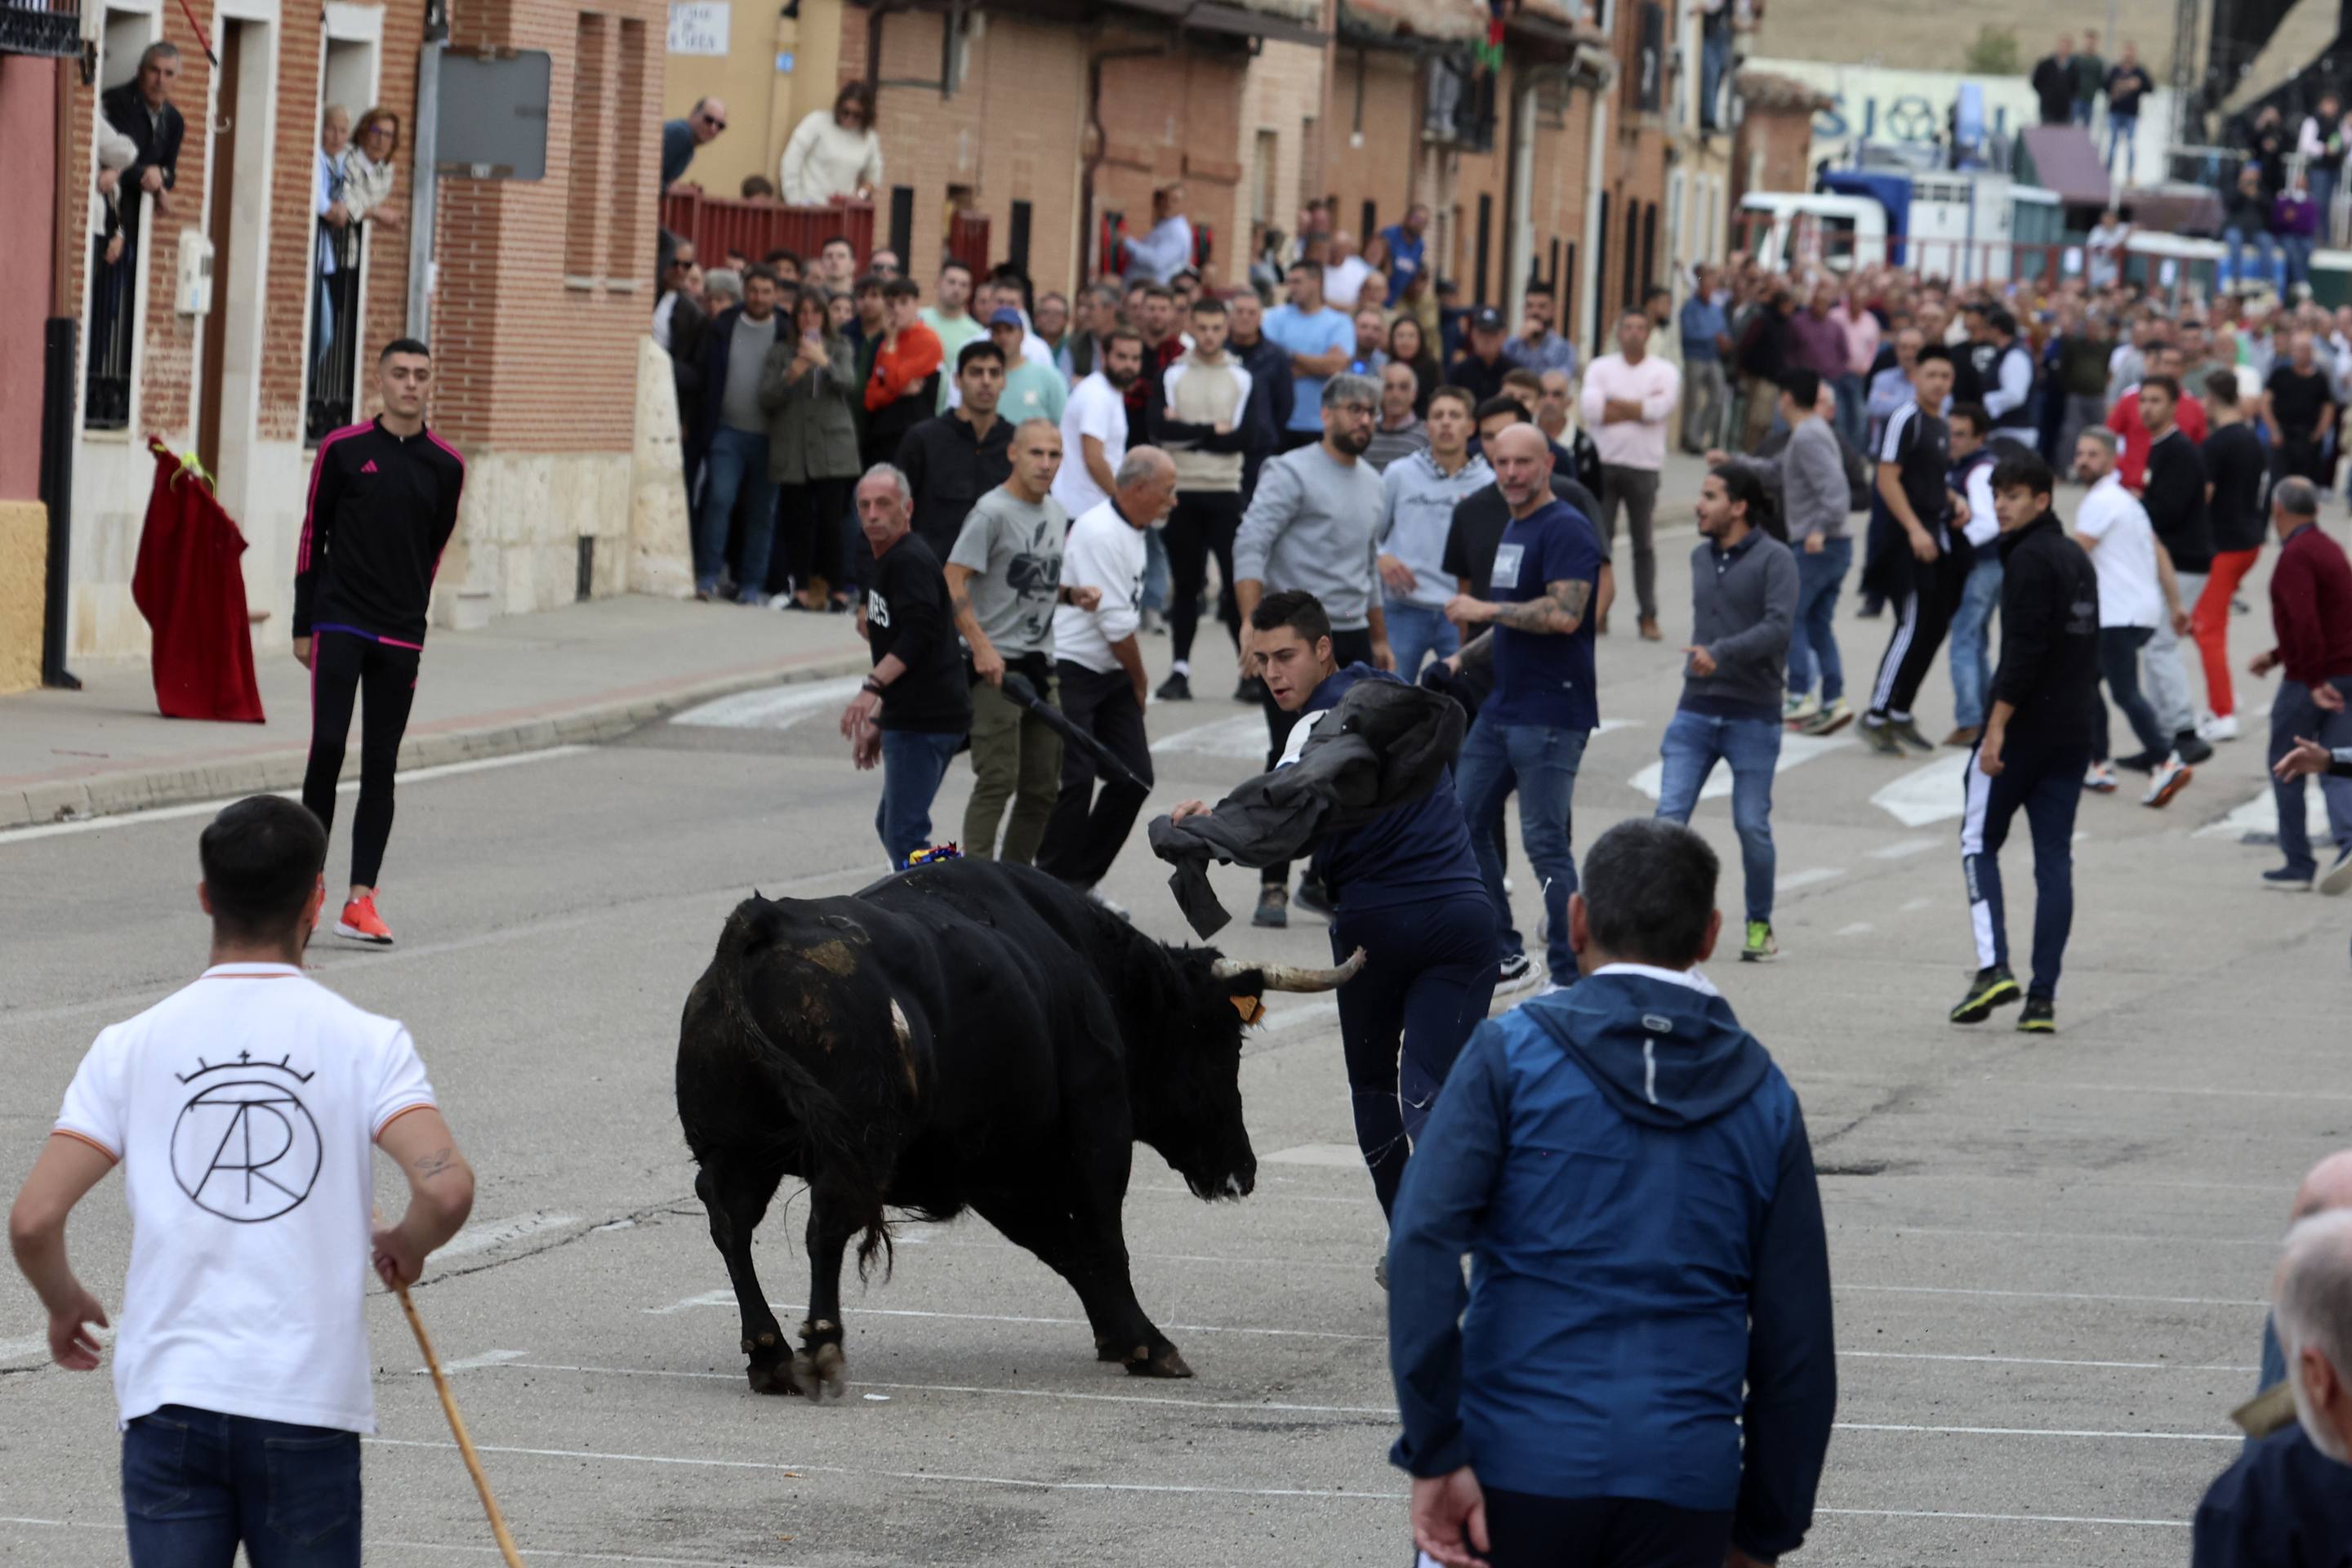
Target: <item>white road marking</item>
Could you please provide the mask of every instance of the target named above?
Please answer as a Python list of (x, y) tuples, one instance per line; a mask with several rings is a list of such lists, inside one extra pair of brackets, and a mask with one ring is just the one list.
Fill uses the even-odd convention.
[(783, 731), (814, 713), (845, 707), (862, 687), (864, 676), (850, 676), (829, 680), (799, 683), (740, 693), (711, 701), (671, 717), (670, 723), (680, 725)]
[(534, 1213), (501, 1221), (479, 1222), (467, 1226), (432, 1257), (442, 1260), (488, 1251), (538, 1233), (579, 1223), (577, 1216), (556, 1214)]
[[(1373, 1416), (1394, 1420), (1398, 1413), (1394, 1407), (1322, 1405), (1263, 1401), (1228, 1401), (1179, 1396), (1024, 1388), (906, 1383), (856, 1379), (856, 1387), (908, 1392), (936, 1393), (1129, 1405), (1160, 1405), (1226, 1411)], [(510, 1363), (510, 1369), (698, 1381), (738, 1382), (741, 1373), (540, 1363)]]
[(1900, 912), (1915, 912), (1930, 908), (1937, 901), (1930, 898), (1925, 897), (1916, 897), (1905, 902), (1901, 907)]
[(1895, 860), (1909, 858), (1941, 847), (1942, 840), (1924, 838), (1910, 838), (1869, 852), (1874, 859)]
[(2137, 1440), (2243, 1444), (2243, 1432), (2173, 1432), (2001, 1427), (1839, 1422), (1834, 1425), (1837, 1430), (1853, 1432), (2063, 1438), (2073, 1439)]
[(2279, 1244), (2273, 1237), (2202, 1237), (2171, 1234), (2083, 1232), (1939, 1226), (1896, 1224), (1841, 1223), (1831, 1227), (1836, 1230), (1934, 1236), (1950, 1236), (2008, 1239), (2110, 1242), (2160, 1245), (2208, 1245), (2276, 1249)]
[(1969, 761), (1969, 753), (1956, 752), (1939, 757), (1881, 787), (1872, 797), (1872, 803), (1906, 826), (1914, 827), (1960, 816), (1964, 805), (1962, 776)]
[(2132, 1370), (2158, 1370), (2204, 1373), (2252, 1373), (2259, 1372), (2259, 1366), (2216, 1363), (2191, 1364), (2155, 1362), (2108, 1361), (2058, 1358), (2015, 1357), (1984, 1354), (1838, 1351), (1841, 1359), (1886, 1360)]
[(2232, 1308), (2267, 1308), (2269, 1303), (2263, 1300), (2191, 1298), (2133, 1294), (2116, 1294), (1962, 1288), (1864, 1285), (1833, 1282), (1833, 1290), (1860, 1293), (1876, 1293), (2078, 1301), (2210, 1306)]
[(1327, 999), (1319, 1002), (1297, 1005), (1279, 1009), (1271, 1009), (1260, 1027), (1266, 1032), (1280, 1032), (1309, 1024), (1337, 1018), (1338, 1005), (1336, 1000)]
[(1776, 891), (1784, 892), (1832, 880), (1845, 874), (1843, 868), (1832, 867), (1809, 868), (1776, 878)]
[(1834, 934), (1839, 937), (1850, 937), (1868, 933), (1875, 929), (1873, 923), (1868, 921), (1855, 921), (1839, 929)]
[(1277, 1163), (1342, 1168), (1354, 1168), (1362, 1165), (1362, 1154), (1355, 1146), (1332, 1143), (1315, 1143), (1297, 1146), (1260, 1156), (1260, 1164)]
[[(1857, 742), (1850, 739), (1790, 734), (1784, 737), (1774, 771), (1777, 775), (1829, 752), (1854, 746)], [(1700, 800), (1727, 798), (1733, 794), (1733, 783), (1728, 764), (1713, 767), (1698, 795)], [(1631, 786), (1655, 801), (1661, 795), (1664, 764), (1662, 760), (1646, 765), (1629, 780)]]
[(21, 1361), (48, 1358), (48, 1344), (46, 1336), (30, 1336), (0, 1342), (0, 1364), (13, 1363)]
[[(1085, 1320), (1041, 1316), (956, 1312), (903, 1309), (860, 1308), (859, 1315), (932, 1320), (1084, 1328), (1091, 1327)], [(1254, 1328), (1168, 1322), (1160, 1326), (1168, 1331), (1387, 1343), (1387, 1335), (1272, 1328)], [(666, 1315), (690, 1308), (735, 1306), (733, 1292), (719, 1289), (664, 1307), (640, 1310), (649, 1315)], [(769, 1302), (774, 1310), (805, 1310), (803, 1303)]]
[(1914, 1510), (1817, 1507), (1813, 1511), (1819, 1515), (1915, 1520), (1950, 1520), (1955, 1521), (2085, 1525), (2158, 1528), (2179, 1530), (2191, 1528), (2190, 1521), (2052, 1515), (2027, 1515), (1935, 1510)]
[[(1408, 1493), (1351, 1490), (1343, 1489), (1259, 1488), (1165, 1484), (1062, 1481), (930, 1471), (892, 1471), (825, 1465), (514, 1447), (476, 1443), (477, 1452), (574, 1460), (586, 1459), (636, 1464), (844, 1476), (863, 1479), (989, 1486), (1042, 1491), (1135, 1493), (1392, 1501), (1404, 1500)], [(382, 1447), (456, 1450), (452, 1442), (366, 1437), (362, 1443)]]
[(1203, 723), (1152, 742), (1149, 749), (1154, 755), (1180, 752), (1215, 758), (1250, 761), (1262, 767), (1268, 746), (1268, 730), (1263, 710), (1254, 710), (1233, 717)]
[[(751, 1563), (738, 1556), (722, 1559), (684, 1558), (606, 1552), (571, 1552), (533, 1545), (530, 1558), (648, 1565), (652, 1568), (788, 1568), (782, 1563)], [(408, 1551), (498, 1555), (501, 1549), (495, 1545), (368, 1538), (362, 1544), (370, 1551)], [(0, 1516), (0, 1524), (123, 1533), (123, 1525), (96, 1521), (64, 1520), (26, 1516)]]
[[(123, 826), (215, 815), (239, 796), (123, 813), (108, 814), (0, 830), (0, 844)], [(559, 759), (580, 754), (593, 748), (575, 743), (530, 752), (457, 762), (397, 772), (395, 784), (407, 785), (472, 773)], [(338, 795), (354, 795), (360, 786), (356, 778), (338, 784)], [(299, 790), (276, 792), (282, 799), (299, 800)]]
[[(2193, 831), (2193, 838), (2224, 837), (2234, 840), (2248, 833), (2276, 834), (2279, 825), (2275, 795), (2266, 784), (2260, 793), (2217, 820)], [(2328, 821), (2324, 792), (2314, 785), (2305, 785), (2305, 797), (2307, 832), (2316, 845), (2332, 841), (2332, 828)]]
[[(529, 1352), (522, 1350), (491, 1350), (476, 1355), (446, 1363), (442, 1369), (446, 1374), (520, 1362)], [(414, 1375), (430, 1375), (429, 1368), (414, 1368)]]

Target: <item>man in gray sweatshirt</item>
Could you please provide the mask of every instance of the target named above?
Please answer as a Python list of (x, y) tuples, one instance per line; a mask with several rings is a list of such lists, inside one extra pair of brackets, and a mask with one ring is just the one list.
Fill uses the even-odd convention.
[[(1853, 715), (1843, 698), (1843, 670), (1833, 628), (1835, 603), (1853, 560), (1853, 542), (1846, 531), (1853, 508), (1853, 479), (1845, 448), (1831, 419), (1835, 401), (1815, 371), (1793, 370), (1781, 382), (1780, 414), (1790, 429), (1785, 445), (1775, 454), (1768, 444), (1752, 458), (1709, 452), (1709, 464), (1746, 467), (1764, 481), (1769, 493), (1777, 492), (1789, 547), (1798, 552), (1799, 600), (1787, 653), (1787, 697), (1780, 716), (1807, 734), (1828, 735), (1851, 721)], [(1816, 664), (1822, 679), (1818, 706), (1811, 698)]]
[(1800, 590), (1796, 556), (1764, 528), (1770, 503), (1760, 478), (1748, 467), (1723, 465), (1705, 479), (1696, 513), (1703, 540), (1692, 555), (1695, 643), (1686, 648), (1685, 691), (1663, 740), (1658, 817), (1685, 824), (1716, 763), (1727, 763), (1733, 777), (1733, 820), (1741, 845), (1745, 880), (1746, 922), (1742, 961), (1764, 961), (1778, 954), (1771, 922), (1776, 867), (1769, 816), (1771, 786), (1781, 745), (1780, 698)]
[[(1250, 616), (1265, 593), (1297, 590), (1315, 595), (1329, 616), (1335, 661), (1341, 669), (1360, 661), (1385, 670), (1393, 668), (1376, 563), (1386, 498), (1381, 475), (1363, 460), (1379, 413), (1380, 385), (1369, 376), (1343, 374), (1329, 377), (1321, 391), (1322, 434), (1318, 441), (1267, 460), (1234, 543), (1234, 593), (1241, 625), (1240, 664), (1244, 679), (1258, 674)], [(1254, 924), (1276, 927), (1287, 925), (1288, 863), (1265, 867)], [(1277, 766), (1296, 720), (1268, 698), (1265, 703), (1270, 738), (1266, 767)], [(1327, 914), (1330, 907), (1316, 887), (1301, 887), (1301, 904)]]

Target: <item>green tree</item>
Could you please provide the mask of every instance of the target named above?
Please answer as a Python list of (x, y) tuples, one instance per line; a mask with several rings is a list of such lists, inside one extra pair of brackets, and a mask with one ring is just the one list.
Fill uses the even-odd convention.
[(1980, 26), (1977, 37), (1965, 52), (1962, 69), (1969, 74), (1983, 76), (2013, 76), (2021, 73), (2022, 64), (2018, 40), (2012, 29), (1986, 25)]

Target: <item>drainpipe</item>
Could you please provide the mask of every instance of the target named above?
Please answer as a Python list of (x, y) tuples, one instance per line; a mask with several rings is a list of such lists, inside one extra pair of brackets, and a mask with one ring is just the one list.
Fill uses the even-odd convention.
[(410, 221), (408, 290), (406, 305), (407, 336), (429, 343), (437, 228), (437, 120), (439, 91), (439, 67), (450, 31), (446, 0), (433, 0), (427, 7), (418, 61), (412, 132), (413, 184)]
[(1082, 283), (1091, 280), (1090, 270), (1094, 254), (1097, 226), (1095, 184), (1096, 172), (1107, 157), (1108, 140), (1099, 117), (1103, 65), (1117, 60), (1162, 56), (1168, 52), (1164, 46), (1139, 46), (1104, 50), (1089, 58), (1086, 128), (1093, 143), (1083, 162), (1080, 184), (1079, 263), (1076, 275)]

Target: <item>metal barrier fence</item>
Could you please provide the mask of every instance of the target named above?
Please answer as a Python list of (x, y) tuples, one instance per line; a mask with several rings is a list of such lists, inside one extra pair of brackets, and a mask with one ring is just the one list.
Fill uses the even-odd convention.
[[(1801, 280), (1821, 276), (1841, 277), (1878, 266), (1898, 266), (1917, 278), (1941, 279), (1952, 285), (2039, 283), (2085, 276), (2092, 259), (2081, 243), (2066, 241), (2020, 242), (1864, 237), (1801, 214), (1793, 219), (1771, 214), (1746, 212), (1735, 226), (1735, 248), (1754, 254), (1766, 268)], [(2119, 262), (2122, 279), (2178, 303), (2191, 290), (2210, 298), (2217, 287), (2224, 248), (2219, 242), (2164, 234), (2134, 234)]]
[(792, 206), (763, 199), (741, 200), (709, 195), (697, 186), (682, 184), (664, 195), (661, 205), (661, 226), (695, 245), (701, 263), (709, 268), (731, 248), (755, 261), (775, 249), (788, 248), (813, 262), (826, 239), (840, 235), (848, 238), (862, 266), (874, 248), (875, 216), (872, 203), (852, 202), (823, 206)]
[(321, 227), (318, 255), (334, 254), (336, 271), (316, 273), (306, 417), (306, 443), (315, 446), (328, 434), (354, 423), (359, 356), (364, 328), (358, 316), (366, 225), (348, 224), (341, 231)]

